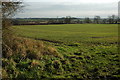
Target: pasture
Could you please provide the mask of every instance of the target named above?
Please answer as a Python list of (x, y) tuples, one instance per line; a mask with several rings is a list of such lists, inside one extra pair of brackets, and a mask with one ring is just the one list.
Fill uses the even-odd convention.
[[(20, 76), (28, 77), (30, 75), (31, 77), (35, 77), (59, 78), (78, 78), (82, 79), (95, 78), (116, 78), (120, 77), (119, 72), (120, 71), (119, 64), (119, 58), (117, 42), (118, 42), (118, 25), (116, 24), (63, 24), (59, 25), (25, 25), (13, 26), (14, 30), (17, 35), (17, 36), (29, 38), (39, 40), (37, 41), (42, 40), (47, 46), (51, 46), (54, 47), (57, 51), (56, 53), (60, 57), (52, 56), (56, 54), (49, 55), (44, 54), (44, 56), (39, 56), (41, 57), (40, 60), (37, 60), (38, 62), (35, 68), (35, 71), (31, 71), (37, 75), (32, 74), (32, 76), (26, 68), (25, 71), (22, 69), (24, 74), (20, 74)], [(34, 48), (36, 50), (36, 47), (33, 47), (32, 52), (29, 51), (29, 54), (39, 54), (39, 52), (35, 51), (34, 52)], [(25, 65), (28, 67), (32, 65), (28, 65), (28, 63), (32, 61), (30, 58), (30, 60), (26, 60), (24, 64)], [(53, 48), (49, 48), (51, 49), (47, 51), (50, 51), (54, 52), (54, 50)], [(31, 43), (33, 42), (29, 42), (31, 46), (28, 47), (32, 47)], [(23, 64), (22, 60), (19, 64)], [(38, 67), (41, 66), (43, 67)]]
[(118, 25), (116, 24), (64, 24), (62, 25), (29, 25), (13, 26), (16, 28), (16, 32), (21, 36), (27, 37), (35, 39), (35, 38), (38, 39), (49, 40), (54, 42), (55, 41), (66, 43), (87, 43), (85, 42), (90, 43), (116, 43), (118, 39)]

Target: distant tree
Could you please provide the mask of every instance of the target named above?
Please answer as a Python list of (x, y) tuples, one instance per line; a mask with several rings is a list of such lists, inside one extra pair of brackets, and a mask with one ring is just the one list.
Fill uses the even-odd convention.
[(102, 23), (105, 24), (107, 23), (107, 19), (102, 19)]
[(78, 24), (81, 23), (79, 19), (77, 21)]
[(54, 23), (54, 20), (53, 19), (49, 19), (48, 23), (51, 23), (49, 24)]
[(67, 24), (70, 24), (72, 19), (71, 16), (67, 16), (64, 18), (64, 22)]
[(115, 23), (115, 19), (117, 17), (114, 15), (111, 16), (112, 20), (112, 23)]
[(120, 18), (118, 16), (117, 19), (116, 23), (120, 24), (118, 23), (120, 23)]
[(108, 16), (108, 20), (109, 24), (112, 24), (113, 22), (113, 20), (111, 16)]
[(88, 17), (84, 19), (84, 23), (91, 23), (91, 21), (89, 17)]
[(100, 22), (100, 18), (101, 20), (100, 16), (95, 16), (94, 19), (94, 23), (99, 24)]
[(111, 25), (112, 24), (116, 22), (115, 19), (116, 21), (116, 16), (114, 15), (110, 16), (108, 16), (108, 21)]

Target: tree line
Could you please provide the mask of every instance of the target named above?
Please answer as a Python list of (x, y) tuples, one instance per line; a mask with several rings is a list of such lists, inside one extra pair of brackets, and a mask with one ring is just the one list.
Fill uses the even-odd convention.
[(42, 25), (46, 24), (44, 25), (49, 24), (92, 24), (90, 23), (95, 24), (119, 24), (120, 22), (120, 18), (119, 17), (115, 15), (110, 15), (112, 16), (108, 16), (108, 18), (101, 18), (100, 16), (96, 16), (93, 18), (85, 17), (87, 18), (77, 18), (69, 16), (64, 17), (60, 18), (20, 18), (12, 19), (13, 26), (14, 25)]
[(71, 17), (70, 16), (65, 18), (65, 23), (82, 23), (80, 24), (84, 23), (88, 23), (101, 24), (118, 24), (120, 22), (120, 18), (118, 16), (113, 15), (109, 16), (107, 17), (109, 18), (101, 18), (100, 16), (96, 16), (93, 18), (85, 17), (87, 18), (80, 19), (76, 18), (75, 22), (74, 19)]

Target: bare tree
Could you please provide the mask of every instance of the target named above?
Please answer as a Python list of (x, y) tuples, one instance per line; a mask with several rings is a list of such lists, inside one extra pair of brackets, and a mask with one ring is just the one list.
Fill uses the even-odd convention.
[(64, 21), (66, 24), (70, 24), (71, 22), (71, 16), (66, 16), (66, 19), (65, 17)]
[(102, 19), (102, 23), (105, 24), (107, 23), (107, 19)]
[(100, 18), (101, 20), (100, 16), (95, 16), (94, 19), (94, 23), (99, 24), (100, 24)]
[(89, 17), (88, 17), (86, 18), (85, 18), (84, 22), (87, 23), (91, 23), (91, 21)]
[(108, 22), (111, 24), (116, 23), (115, 19), (116, 21), (116, 16), (114, 15), (110, 16), (108, 16)]
[(8, 2), (6, 1), (2, 2), (2, 25), (3, 29), (6, 28), (8, 28), (10, 25), (10, 18), (14, 16), (16, 13), (17, 12), (21, 10), (23, 6), (21, 4), (23, 3), (19, 1), (14, 1), (10, 0), (12, 1), (9, 0)]
[(13, 0), (5, 1), (6, 0), (2, 1), (2, 6), (1, 4), (2, 12), (2, 31), (3, 35), (2, 33), (3, 42), (2, 40), (3, 44), (3, 54), (4, 52), (3, 57), (4, 57), (6, 53), (7, 55), (7, 51), (9, 51), (12, 45), (13, 42), (14, 44), (13, 39), (14, 39), (13, 36), (13, 32), (12, 34), (13, 31), (11, 27), (12, 26), (11, 23), (11, 18), (19, 11), (20, 11), (23, 6), (21, 1), (17, 1)]

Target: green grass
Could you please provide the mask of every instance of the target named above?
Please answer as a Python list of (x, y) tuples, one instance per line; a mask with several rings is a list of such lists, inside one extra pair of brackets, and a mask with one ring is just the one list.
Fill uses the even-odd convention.
[[(119, 74), (120, 70), (120, 62), (119, 64), (120, 58), (119, 60), (120, 55), (118, 53), (118, 47), (116, 43), (117, 41), (118, 32), (118, 28), (117, 24), (66, 24), (62, 25), (29, 25), (13, 26), (16, 31), (16, 34), (19, 36), (26, 37), (34, 39), (36, 38), (39, 39), (44, 39), (46, 44), (44, 45), (43, 46), (40, 42), (41, 47), (37, 47), (37, 48), (34, 46), (38, 45), (37, 40), (25, 39), (25, 42), (23, 37), (15, 41), (18, 47), (19, 48), (15, 50), (18, 51), (13, 54), (15, 55), (8, 58), (3, 58), (3, 66), (4, 64), (3, 70), (4, 76), (7, 76), (11, 78), (75, 78), (86, 79), (86, 80), (91, 78), (96, 80), (96, 78), (104, 79), (111, 78), (119, 78), (120, 76)], [(20, 56), (22, 56), (21, 52), (22, 53), (28, 55), (21, 59)], [(39, 52), (43, 53), (43, 55), (36, 55), (40, 53)], [(58, 43), (55, 43), (55, 41), (58, 41)], [(14, 49), (14, 44), (12, 48)], [(60, 43), (59, 42), (63, 42), (62, 44)], [(43, 47), (43, 49), (40, 48)], [(53, 47), (48, 47), (51, 46)], [(38, 57), (40, 58), (35, 58)]]
[(24, 25), (20, 26), (14, 26), (17, 30), (16, 32), (21, 36), (34, 38), (43, 39), (55, 41), (60, 41), (66, 43), (83, 42), (83, 43), (88, 42), (106, 42), (108, 43), (113, 42), (117, 42), (118, 38), (117, 40), (118, 32), (118, 25), (116, 24), (66, 24), (62, 25), (28, 25), (22, 26)]

